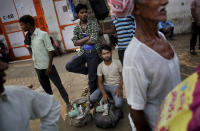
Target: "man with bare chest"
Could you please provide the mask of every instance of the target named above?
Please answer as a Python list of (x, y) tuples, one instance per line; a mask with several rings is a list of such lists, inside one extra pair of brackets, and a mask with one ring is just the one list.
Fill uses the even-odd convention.
[[(67, 63), (66, 67), (67, 71), (75, 73), (83, 74), (88, 75), (89, 83), (88, 81), (90, 95), (91, 94), (97, 89), (97, 68), (101, 60), (99, 56), (100, 51), (100, 47), (99, 34), (100, 28), (97, 22), (88, 20), (87, 17), (87, 6), (82, 4), (78, 4), (76, 7), (76, 11), (77, 15), (80, 20), (80, 21), (76, 26), (74, 29), (74, 35), (72, 39), (72, 42), (73, 40), (75, 46), (80, 46), (80, 49), (77, 55), (73, 56), (72, 60)], [(87, 66), (86, 64), (87, 62)]]

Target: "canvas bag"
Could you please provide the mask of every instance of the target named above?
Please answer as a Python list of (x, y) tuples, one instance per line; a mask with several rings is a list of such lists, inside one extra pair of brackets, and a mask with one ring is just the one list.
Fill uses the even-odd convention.
[(122, 116), (122, 113), (120, 109), (115, 108), (113, 103), (109, 103), (108, 115), (104, 116), (102, 112), (97, 112), (96, 109), (94, 110), (93, 115), (93, 119), (95, 123), (96, 126), (100, 128), (112, 128), (116, 127), (116, 126), (118, 122)]

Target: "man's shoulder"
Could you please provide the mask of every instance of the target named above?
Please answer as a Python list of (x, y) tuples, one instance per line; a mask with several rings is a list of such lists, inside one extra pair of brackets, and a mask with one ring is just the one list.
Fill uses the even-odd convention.
[(139, 41), (136, 37), (133, 37), (131, 41), (130, 42), (130, 43), (126, 49), (126, 51), (124, 52), (131, 54), (138, 54), (136, 53), (140, 52), (141, 47), (142, 43), (143, 42)]
[(88, 26), (92, 26), (93, 28), (93, 26), (98, 27), (98, 25), (97, 21), (93, 20), (88, 20)]
[(5, 90), (7, 93), (16, 94), (22, 94), (20, 95), (27, 93), (27, 92), (31, 92), (31, 88), (30, 90), (27, 86), (23, 86), (17, 85), (18, 86), (12, 85), (8, 85), (10, 86), (5, 86)]
[(38, 29), (38, 35), (43, 37), (44, 36), (49, 34), (47, 32), (42, 30), (38, 28), (37, 31)]
[(117, 65), (121, 62), (120, 61), (119, 59), (112, 59), (112, 63), (114, 64), (118, 64)]
[(88, 23), (95, 24), (97, 24), (97, 21), (95, 20), (88, 20)]
[(100, 68), (104, 65), (104, 61), (102, 61), (98, 66), (98, 68)]
[(74, 28), (75, 29), (81, 28), (80, 27), (80, 23), (77, 23)]
[(139, 60), (140, 62), (140, 60), (145, 54), (144, 55), (145, 47), (144, 48), (143, 43), (136, 38), (134, 36), (130, 43), (126, 49), (124, 56), (124, 61), (127, 61), (124, 63), (130, 63), (134, 62), (132, 63), (136, 63), (139, 62), (135, 60)]

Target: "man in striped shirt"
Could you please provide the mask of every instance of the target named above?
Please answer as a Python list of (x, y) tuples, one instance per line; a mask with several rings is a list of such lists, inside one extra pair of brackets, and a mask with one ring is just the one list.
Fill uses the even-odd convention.
[(136, 24), (135, 19), (133, 15), (129, 15), (125, 17), (114, 17), (113, 20), (113, 26), (108, 30), (103, 33), (108, 34), (113, 34), (115, 31), (117, 35), (117, 38), (118, 42), (117, 43), (118, 55), (121, 62), (123, 64), (124, 53), (128, 45), (132, 39), (133, 35), (134, 36), (136, 28)]

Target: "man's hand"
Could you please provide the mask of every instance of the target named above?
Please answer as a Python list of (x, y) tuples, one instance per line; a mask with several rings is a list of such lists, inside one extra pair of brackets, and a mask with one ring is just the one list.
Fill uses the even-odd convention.
[(84, 40), (89, 41), (90, 40), (90, 36), (88, 36), (84, 38), (86, 39)]
[(48, 67), (46, 70), (45, 74), (48, 76), (49, 76), (50, 72), (51, 74), (52, 68), (53, 67)]
[(118, 86), (114, 93), (114, 95), (116, 95), (120, 98), (122, 98), (122, 87), (120, 86)]
[(102, 93), (102, 98), (104, 103), (108, 103), (108, 97), (106, 93), (104, 93), (103, 95)]

